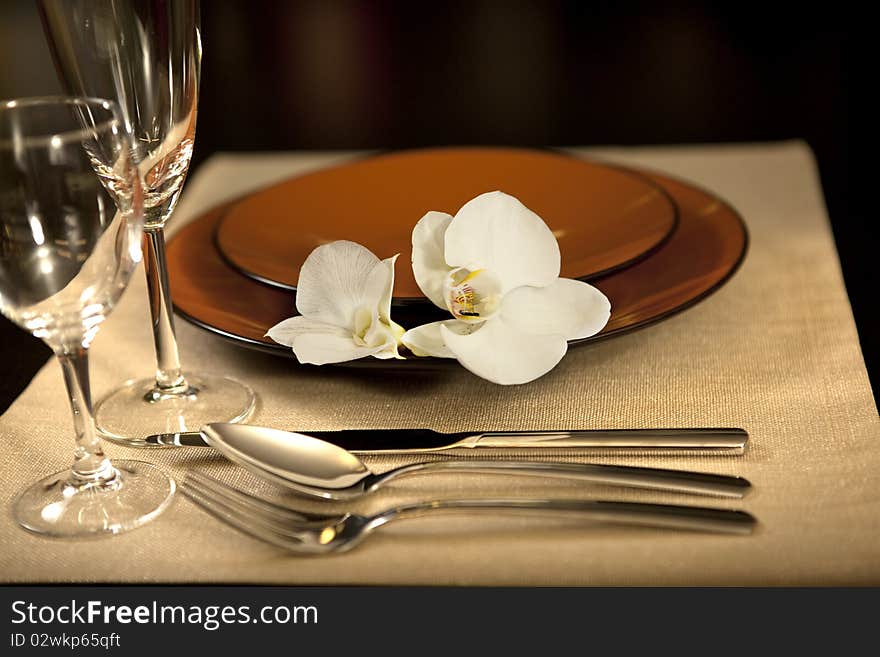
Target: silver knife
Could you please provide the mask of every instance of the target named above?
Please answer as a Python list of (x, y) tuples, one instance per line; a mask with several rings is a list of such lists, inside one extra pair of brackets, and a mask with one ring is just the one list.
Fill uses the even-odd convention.
[[(667, 428), (659, 429), (568, 430), (548, 431), (499, 431), (443, 433), (428, 429), (354, 429), (327, 431), (298, 431), (330, 442), (357, 454), (411, 454), (432, 453), (455, 449), (491, 448), (496, 449), (531, 449), (552, 448), (645, 452), (656, 450), (659, 454), (705, 452), (713, 454), (740, 455), (744, 453), (748, 442), (748, 433), (742, 428)], [(146, 446), (209, 446), (200, 432), (177, 432), (151, 435), (143, 440)]]

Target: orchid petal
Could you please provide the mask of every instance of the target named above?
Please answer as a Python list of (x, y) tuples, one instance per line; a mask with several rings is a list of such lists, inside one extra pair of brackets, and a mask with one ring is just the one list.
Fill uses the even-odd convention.
[(360, 244), (342, 240), (319, 246), (308, 256), (301, 269), (297, 287), (296, 306), (301, 315), (320, 322), (353, 330), (354, 315), (360, 307), (375, 307), (385, 290), (386, 282), (382, 276), (388, 275), (381, 269), (374, 274), (381, 261), (371, 252)]
[(372, 271), (368, 280), (366, 293), (368, 304), (374, 292), (379, 292), (376, 302), (379, 319), (388, 324), (393, 324), (390, 317), (394, 278), (394, 267), (399, 254), (380, 261)]
[(375, 347), (359, 346), (354, 343), (351, 332), (343, 328), (320, 322), (301, 316), (286, 319), (270, 328), (266, 335), (276, 342), (291, 347), (300, 362), (318, 365), (345, 361), (364, 357), (383, 349), (382, 345)]
[(404, 329), (391, 320), (390, 314), (394, 279), (394, 267), (399, 254), (376, 263), (366, 280), (362, 296), (365, 304), (357, 309), (354, 316), (354, 332), (368, 346), (383, 346), (382, 351), (372, 354), (378, 358), (402, 358), (396, 349)]
[(324, 333), (338, 335), (345, 335), (350, 337), (351, 333), (344, 329), (320, 322), (315, 321), (302, 316), (296, 316), (284, 320), (273, 326), (269, 329), (265, 335), (277, 343), (292, 347), (294, 340), (301, 335), (308, 333)]
[(455, 356), (446, 346), (440, 330), (444, 326), (450, 331), (460, 335), (466, 335), (472, 332), (477, 326), (454, 319), (450, 319), (418, 326), (407, 331), (400, 341), (417, 356), (431, 356), (443, 358), (455, 358)]
[(610, 301), (600, 290), (584, 282), (561, 278), (543, 288), (521, 287), (511, 291), (503, 298), (501, 316), (506, 324), (529, 334), (560, 334), (568, 340), (585, 338), (598, 333), (607, 323), (610, 317)]
[(514, 197), (497, 191), (483, 194), (466, 203), (454, 217), (445, 233), (444, 248), (446, 262), (450, 268), (464, 267), (470, 270), (489, 269), (500, 279), (503, 293), (524, 285), (541, 287), (551, 284), (560, 274), (560, 251), (555, 237), (543, 220)]
[(532, 335), (506, 323), (502, 318), (497, 317), (486, 322), (469, 335), (460, 335), (441, 325), (440, 332), (446, 346), (456, 357), (462, 365), (476, 375), (498, 384), (509, 385), (526, 383), (542, 376), (555, 367), (567, 351), (567, 341), (560, 335)]
[(298, 360), (304, 364), (324, 365), (354, 360), (382, 352), (388, 345), (381, 345), (377, 347), (361, 346), (355, 344), (350, 335), (346, 336), (328, 333), (324, 334), (314, 333), (307, 333), (295, 339), (294, 343), (292, 348)]
[(446, 309), (444, 290), (444, 285), (449, 272), (452, 268), (447, 265), (444, 253), (444, 235), (452, 219), (451, 215), (442, 212), (430, 211), (421, 218), (414, 228), (412, 236), (412, 266), (415, 279), (421, 290), (433, 303), (441, 308)]

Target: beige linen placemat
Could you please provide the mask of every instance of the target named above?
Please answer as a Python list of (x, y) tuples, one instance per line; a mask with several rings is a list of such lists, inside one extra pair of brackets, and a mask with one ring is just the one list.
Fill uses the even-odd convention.
[[(225, 582), (336, 584), (689, 585), (880, 584), (880, 428), (821, 195), (815, 164), (806, 146), (796, 143), (755, 145), (591, 150), (583, 153), (687, 178), (727, 198), (744, 215), (751, 234), (750, 251), (740, 271), (720, 290), (694, 307), (653, 327), (572, 351), (555, 370), (533, 384), (511, 388), (494, 386), (463, 371), (395, 373), (299, 367), (296, 363), (239, 348), (179, 320), (177, 325), (184, 361), (201, 369), (231, 374), (251, 384), (261, 397), (254, 423), (301, 429), (424, 425), (445, 431), (472, 428), (584, 428), (672, 426), (744, 426), (752, 435), (751, 449), (745, 457), (617, 458), (616, 462), (710, 470), (747, 476), (756, 488), (743, 502), (628, 493), (521, 479), (448, 477), (412, 480), (357, 506), (367, 511), (404, 498), (490, 495), (613, 496), (746, 508), (762, 521), (753, 537), (732, 537), (579, 525), (522, 518), (420, 520), (385, 528), (352, 553), (320, 559), (292, 556), (233, 531), (180, 497), (168, 512), (144, 528), (108, 540), (56, 541), (32, 536), (12, 524), (9, 501), (25, 485), (70, 463), (71, 425), (60, 369), (50, 362), (0, 420), (2, 479), (0, 483), (0, 580), (7, 582)], [(340, 154), (214, 155), (189, 181), (171, 230), (214, 204), (285, 177), (346, 159)], [(93, 346), (92, 371), (96, 398), (123, 379), (146, 375), (154, 366), (143, 275), (138, 274)], [(193, 464), (250, 488), (271, 492), (273, 488), (199, 449), (136, 451), (108, 445), (109, 455), (153, 461), (179, 476)], [(407, 458), (371, 462), (382, 469)]]

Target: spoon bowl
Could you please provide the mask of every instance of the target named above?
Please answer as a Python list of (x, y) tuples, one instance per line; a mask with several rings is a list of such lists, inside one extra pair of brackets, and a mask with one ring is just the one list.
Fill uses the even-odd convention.
[(207, 443), (233, 461), (258, 475), (278, 481), (282, 484), (341, 491), (356, 487), (372, 474), (363, 462), (350, 452), (331, 443), (303, 434), (257, 426), (227, 423), (215, 423), (203, 427), (201, 432)]

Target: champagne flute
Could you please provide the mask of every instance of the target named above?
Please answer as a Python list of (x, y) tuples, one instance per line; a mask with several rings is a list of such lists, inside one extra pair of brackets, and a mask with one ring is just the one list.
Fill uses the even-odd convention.
[(75, 98), (46, 98), (0, 101), (0, 312), (50, 345), (61, 363), (73, 416), (76, 444), (72, 469), (48, 476), (20, 493), (13, 503), (13, 515), (22, 526), (37, 533), (56, 536), (76, 536), (121, 532), (138, 526), (158, 515), (170, 503), (175, 487), (173, 481), (153, 465), (138, 461), (111, 461), (104, 455), (93, 419), (88, 374), (88, 348), (102, 322), (118, 300), (140, 260), (144, 202), (129, 137), (113, 104), (107, 100)]
[(248, 419), (255, 406), (256, 397), (249, 387), (229, 377), (182, 371), (174, 329), (173, 314), (165, 257), (164, 226), (175, 207), (186, 177), (194, 143), (201, 52), (198, 0), (38, 0), (44, 27), (62, 82), (70, 93), (118, 99), (127, 129), (132, 133), (145, 193), (145, 263), (157, 368), (155, 377), (129, 381), (102, 399), (96, 407), (96, 422), (103, 437), (130, 446), (147, 446), (143, 439), (150, 434), (195, 430), (210, 422), (239, 422)]

